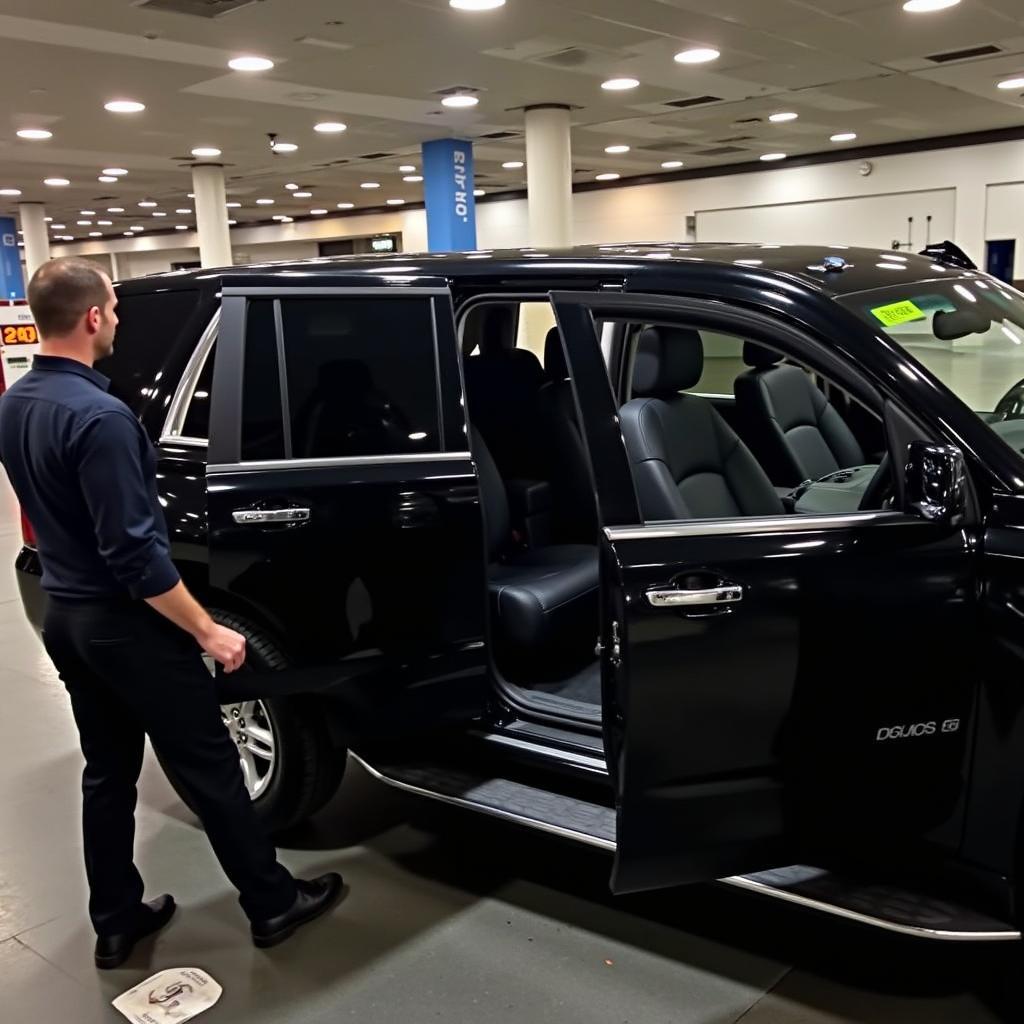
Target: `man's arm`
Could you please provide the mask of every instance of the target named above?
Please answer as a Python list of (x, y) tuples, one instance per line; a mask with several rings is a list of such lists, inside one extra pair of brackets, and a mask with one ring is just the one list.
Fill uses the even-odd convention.
[(230, 672), (245, 662), (245, 639), (238, 633), (216, 624), (187, 590), (169, 556), (157, 528), (142, 460), (140, 428), (128, 413), (111, 410), (93, 417), (74, 439), (74, 455), (84, 498), (91, 514), (99, 551), (116, 577), (134, 597), (145, 600), (150, 606), (196, 638), (197, 642)]

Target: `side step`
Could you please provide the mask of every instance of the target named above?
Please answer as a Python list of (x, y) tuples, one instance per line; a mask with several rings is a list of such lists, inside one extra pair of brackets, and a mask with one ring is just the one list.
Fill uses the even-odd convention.
[[(866, 925), (914, 937), (951, 941), (1012, 941), (1021, 939), (1021, 933), (1002, 921), (951, 902), (909, 889), (839, 876), (824, 869), (802, 864), (721, 879), (722, 883)], [(507, 779), (491, 778), (428, 763), (372, 766), (355, 754), (349, 754), (375, 779), (401, 790), (440, 801), (613, 852), (616, 847), (616, 813), (613, 809)]]

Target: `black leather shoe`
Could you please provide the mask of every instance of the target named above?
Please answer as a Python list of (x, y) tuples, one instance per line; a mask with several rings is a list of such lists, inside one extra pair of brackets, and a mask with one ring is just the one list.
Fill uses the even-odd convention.
[(296, 881), (298, 892), (294, 903), (285, 913), (266, 920), (252, 923), (251, 927), (254, 944), (259, 948), (269, 948), (286, 940), (301, 926), (316, 919), (328, 911), (339, 899), (343, 890), (343, 879), (339, 873), (329, 873), (314, 879)]
[(165, 894), (140, 906), (137, 921), (130, 931), (98, 937), (95, 948), (95, 963), (97, 968), (108, 970), (117, 968), (127, 960), (137, 942), (163, 928), (171, 920), (176, 908), (175, 901), (171, 895)]

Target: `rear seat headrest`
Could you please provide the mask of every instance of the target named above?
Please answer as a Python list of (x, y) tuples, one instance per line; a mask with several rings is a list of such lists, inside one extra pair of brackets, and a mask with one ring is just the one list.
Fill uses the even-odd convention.
[(749, 341), (745, 341), (743, 349), (743, 361), (748, 366), (758, 368), (765, 368), (773, 366), (782, 361), (783, 356), (778, 352), (759, 344)]
[(516, 344), (515, 327), (515, 317), (511, 306), (499, 304), (488, 304), (482, 308), (480, 314), (479, 345), (480, 353), (485, 356), (494, 356), (514, 350)]
[(635, 357), (632, 392), (635, 397), (652, 397), (673, 395), (696, 385), (702, 376), (704, 356), (702, 339), (698, 331), (685, 328), (658, 326), (645, 328), (641, 333)]
[(544, 368), (549, 379), (557, 381), (564, 381), (570, 376), (560, 332), (557, 326), (551, 328), (546, 336), (544, 354)]

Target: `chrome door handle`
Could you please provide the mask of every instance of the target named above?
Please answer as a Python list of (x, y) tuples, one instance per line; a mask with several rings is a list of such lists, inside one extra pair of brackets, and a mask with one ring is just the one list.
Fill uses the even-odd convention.
[(247, 509), (237, 510), (232, 513), (233, 521), (239, 525), (292, 524), (308, 522), (311, 515), (311, 510), (307, 508), (283, 508), (281, 509)]
[(717, 587), (700, 590), (686, 590), (676, 589), (647, 591), (647, 600), (654, 608), (681, 608), (711, 606), (718, 606), (735, 603), (743, 599), (742, 587), (735, 585), (724, 585)]

